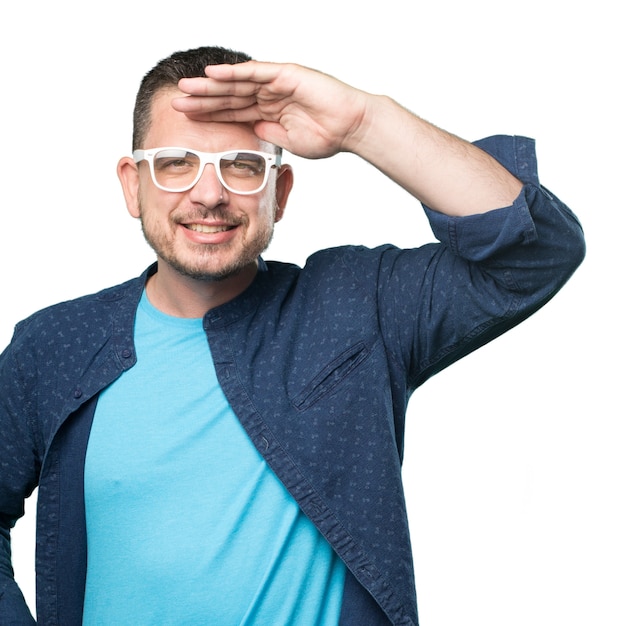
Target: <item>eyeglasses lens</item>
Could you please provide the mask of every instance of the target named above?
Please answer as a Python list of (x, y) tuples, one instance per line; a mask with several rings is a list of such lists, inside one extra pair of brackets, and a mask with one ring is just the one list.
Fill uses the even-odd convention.
[[(224, 185), (232, 190), (250, 193), (260, 189), (265, 181), (266, 162), (264, 156), (246, 152), (233, 152), (224, 155), (220, 158), (218, 175)], [(154, 156), (154, 171), (156, 180), (162, 187), (173, 190), (182, 189), (192, 184), (196, 178), (202, 162), (200, 156), (190, 151), (168, 149), (160, 151)]]

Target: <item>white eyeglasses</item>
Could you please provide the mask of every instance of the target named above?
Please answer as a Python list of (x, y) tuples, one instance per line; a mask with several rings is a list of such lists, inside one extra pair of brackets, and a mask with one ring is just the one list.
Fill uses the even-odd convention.
[(148, 161), (152, 180), (159, 189), (170, 192), (183, 192), (192, 188), (199, 180), (206, 164), (212, 164), (220, 183), (228, 190), (236, 194), (247, 195), (259, 192), (266, 186), (271, 169), (279, 167), (281, 160), (280, 155), (251, 150), (233, 150), (217, 153), (209, 153), (178, 147), (163, 147), (133, 151), (133, 158), (136, 163), (144, 160)]

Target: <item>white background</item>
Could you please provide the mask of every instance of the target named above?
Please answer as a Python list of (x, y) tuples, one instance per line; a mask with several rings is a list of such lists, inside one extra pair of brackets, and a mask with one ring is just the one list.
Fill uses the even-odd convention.
[[(242, 49), (259, 60), (292, 61), (320, 69), (371, 92), (387, 93), (426, 119), (468, 139), (499, 133), (535, 136), (542, 182), (571, 206), (583, 223), (588, 241), (588, 258), (555, 300), (521, 326), (427, 382), (413, 397), (407, 428), (405, 480), (411, 519), (421, 626), (626, 625), (626, 540), (623, 376), (624, 328), (622, 231), (624, 227), (624, 69), (623, 22), (613, 2), (446, 0), (426, 3), (391, 0), (375, 3), (320, 0), (313, 2), (119, 2), (85, 3), (62, 1), (9, 3), (2, 9), (0, 47), (2, 68), (0, 261), (2, 284), (0, 340), (8, 344), (14, 323), (42, 306), (103, 288), (138, 274), (153, 259), (136, 222), (127, 215), (115, 173), (117, 159), (130, 151), (132, 105), (139, 80), (155, 62), (175, 50), (210, 44)], [(324, 162), (292, 158), (297, 183), (267, 258), (299, 262), (317, 248), (344, 243), (416, 245), (433, 240), (420, 209), (408, 195), (356, 157), (344, 154)], [(13, 533), (16, 573), (31, 605), (33, 601), (33, 502)]]

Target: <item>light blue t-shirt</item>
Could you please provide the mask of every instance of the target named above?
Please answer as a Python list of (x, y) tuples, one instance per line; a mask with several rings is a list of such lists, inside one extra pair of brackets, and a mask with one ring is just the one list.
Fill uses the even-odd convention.
[(100, 395), (88, 445), (85, 468), (85, 490), (88, 548), (84, 625), (210, 625), (214, 626), (265, 625), (337, 625), (340, 610), (345, 567), (312, 523), (304, 515), (249, 440), (218, 384), (202, 320), (170, 317), (153, 308), (144, 295), (138, 309), (135, 330), (138, 363)]

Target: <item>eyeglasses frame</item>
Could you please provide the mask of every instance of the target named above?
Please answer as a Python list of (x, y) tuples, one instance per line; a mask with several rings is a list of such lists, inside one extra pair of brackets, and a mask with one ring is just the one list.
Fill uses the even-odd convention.
[[(195, 186), (200, 179), (207, 164), (213, 164), (218, 179), (221, 185), (230, 192), (240, 195), (252, 195), (260, 192), (266, 187), (271, 170), (281, 166), (281, 155), (260, 151), (240, 148), (214, 153), (176, 146), (168, 146), (146, 149), (138, 149), (133, 151), (132, 156), (136, 164), (144, 160), (148, 162), (152, 181), (156, 187), (166, 192), (181, 193), (189, 190)], [(200, 160), (197, 175), (191, 183), (179, 189), (171, 189), (158, 183), (154, 169), (154, 158), (157, 153), (166, 150), (178, 150), (187, 152), (198, 156)], [(240, 152), (262, 156), (265, 160), (264, 182), (258, 188), (252, 191), (243, 191), (237, 190), (228, 185), (223, 178), (219, 164), (222, 157)]]

